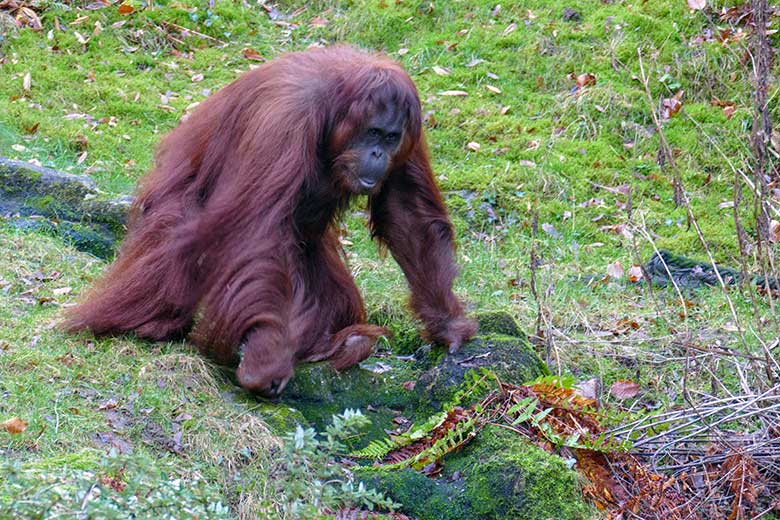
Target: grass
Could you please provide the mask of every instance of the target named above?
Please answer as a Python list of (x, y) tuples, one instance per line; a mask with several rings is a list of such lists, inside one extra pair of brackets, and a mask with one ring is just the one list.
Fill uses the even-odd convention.
[[(639, 76), (638, 49), (642, 54), (655, 103), (684, 89), (682, 112), (663, 124), (694, 212), (716, 260), (735, 267), (740, 261), (732, 210), (720, 204), (733, 200), (734, 169), (748, 171), (752, 89), (744, 56), (747, 40), (695, 43), (696, 37), (724, 26), (713, 13), (725, 3), (703, 12), (689, 11), (682, 0), (603, 2), (528, 1), (499, 9), (489, 1), (322, 1), (277, 3), (278, 12), (295, 15), (274, 20), (258, 3), (185, 1), (163, 3), (122, 16), (116, 6), (86, 11), (81, 3), (39, 2), (43, 31), (23, 29), (0, 32), (0, 154), (90, 175), (106, 193), (128, 193), (152, 163), (155, 144), (192, 106), (258, 62), (244, 58), (244, 48), (268, 58), (315, 44), (346, 42), (385, 52), (402, 62), (416, 81), (428, 120), (427, 135), (436, 169), (458, 230), (462, 270), (457, 289), (475, 310), (506, 310), (531, 333), (540, 314), (549, 338), (545, 354), (555, 370), (583, 379), (598, 378), (606, 388), (617, 379), (633, 379), (643, 386), (633, 409), (667, 407), (682, 403), (683, 387), (718, 394), (740, 388), (732, 366), (704, 356), (685, 374), (683, 339), (701, 346), (720, 345), (760, 354), (759, 341), (771, 338), (773, 308), (762, 298), (754, 311), (747, 293), (707, 289), (684, 295), (684, 303), (672, 289), (649, 293), (622, 280), (589, 285), (575, 281), (583, 275), (604, 276), (608, 264), (618, 261), (626, 267), (648, 259), (655, 247), (705, 259), (703, 248), (683, 209), (674, 207), (671, 174), (656, 164), (659, 141)], [(29, 422), (28, 435), (0, 439), (0, 454), (50, 472), (92, 467), (113, 444), (117, 456), (152, 460), (160, 475), (190, 479), (198, 475), (217, 486), (200, 488), (194, 500), (209, 503), (220, 500), (244, 515), (274, 507), (268, 475), (271, 461), (257, 449), (278, 443), (263, 425), (267, 410), (235, 391), (228, 379), (181, 344), (152, 345), (127, 339), (99, 341), (64, 336), (54, 328), (59, 306), (69, 303), (105, 265), (51, 239), (2, 227), (0, 238), (0, 372), (0, 419), (17, 415)], [(347, 221), (347, 254), (370, 309), (402, 310), (406, 285), (395, 263), (380, 258), (367, 235), (358, 203)], [(740, 323), (751, 328), (743, 344), (726, 299), (732, 298)], [(576, 90), (570, 75), (595, 74), (596, 84)], [(739, 209), (749, 235), (754, 233), (750, 203)], [(732, 100), (737, 108), (730, 119), (712, 100)], [(563, 21), (565, 7), (576, 8), (580, 21)], [(531, 249), (542, 259), (539, 269), (528, 268)], [(776, 84), (770, 93), (772, 116), (777, 117)], [(632, 187), (631, 216), (628, 210), (623, 184)], [(444, 96), (447, 90), (466, 90), (467, 97)], [(633, 237), (613, 232), (623, 224), (633, 231)], [(0, 508), (9, 495), (0, 481)], [(534, 299), (529, 285), (533, 274), (539, 297)], [(471, 141), (481, 144), (478, 153), (466, 147)], [(534, 214), (538, 215), (539, 232), (532, 233)], [(196, 31), (185, 36), (176, 25)]]

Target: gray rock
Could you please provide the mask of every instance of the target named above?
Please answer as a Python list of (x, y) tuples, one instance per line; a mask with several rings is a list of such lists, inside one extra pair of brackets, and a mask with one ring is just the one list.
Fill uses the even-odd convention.
[[(494, 371), (504, 382), (522, 384), (549, 373), (547, 368), (510, 316), (500, 313), (478, 315), (481, 326), (480, 335), (465, 345), (455, 355), (448, 355), (444, 348), (424, 344), (413, 356), (398, 356), (385, 351), (369, 358), (359, 366), (340, 373), (333, 371), (327, 363), (304, 364), (296, 367), (295, 375), (282, 395), (281, 402), (301, 411), (308, 420), (320, 429), (329, 423), (333, 415), (341, 413), (346, 408), (360, 409), (372, 418), (373, 430), (365, 437), (364, 442), (383, 436), (385, 429), (394, 429), (398, 425), (391, 420), (402, 417), (419, 422), (442, 410), (445, 405), (454, 399), (456, 392), (463, 387), (464, 378), (469, 371), (485, 368)], [(465, 401), (462, 405), (473, 404)]]
[(553, 518), (557, 520), (582, 520), (599, 517), (585, 502), (580, 489), (580, 477), (559, 457), (549, 454), (519, 435), (496, 426), (487, 426), (461, 452), (453, 453), (445, 457), (442, 472), (432, 479), (410, 468), (398, 470), (363, 467), (354, 470), (357, 477), (403, 505), (401, 511), (420, 520), (545, 520)]
[(90, 178), (0, 157), (0, 215), (10, 224), (23, 229), (35, 229), (57, 235), (72, 243), (78, 249), (106, 258), (112, 256), (116, 243), (123, 235), (126, 215), (132, 202), (131, 197), (121, 197), (117, 199), (106, 199)]

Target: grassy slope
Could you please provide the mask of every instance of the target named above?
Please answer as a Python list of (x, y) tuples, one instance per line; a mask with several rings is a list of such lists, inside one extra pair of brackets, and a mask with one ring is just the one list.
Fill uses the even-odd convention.
[[(591, 288), (571, 283), (572, 276), (585, 272), (605, 273), (605, 265), (618, 259), (625, 267), (637, 260), (630, 240), (601, 228), (626, 222), (625, 197), (597, 187), (632, 184), (634, 216), (658, 246), (701, 257), (703, 251), (694, 231), (686, 229), (684, 210), (674, 208), (669, 176), (657, 167), (658, 137), (645, 131), (653, 125), (640, 82), (637, 49), (641, 46), (654, 98), (669, 97), (679, 88), (686, 90), (684, 111), (665, 125), (697, 217), (717, 259), (733, 264), (738, 253), (730, 210), (717, 205), (731, 199), (733, 175), (725, 157), (741, 168), (747, 156), (751, 92), (741, 43), (686, 45), (714, 21), (687, 9), (683, 0), (647, 2), (529, 1), (492, 15), (493, 3), (469, 1), (438, 2), (430, 13), (425, 2), (311, 2), (292, 29), (273, 22), (260, 7), (219, 1), (210, 15), (204, 2), (180, 2), (122, 17), (112, 7), (90, 12), (52, 3), (43, 13), (44, 32), (25, 30), (7, 36), (0, 50), (7, 57), (0, 69), (0, 153), (78, 172), (87, 170), (106, 192), (125, 193), (150, 164), (159, 135), (174, 126), (185, 109), (251, 66), (240, 51), (249, 46), (267, 57), (320, 42), (345, 41), (389, 53), (404, 63), (418, 84), (425, 111), (432, 114), (428, 137), (441, 185), (448, 192), (461, 243), (459, 254), (464, 269), (457, 289), (479, 309), (507, 309), (530, 331), (538, 309), (528, 288), (532, 209), (556, 232), (539, 231), (535, 246), (545, 262), (537, 281), (551, 325), (559, 331), (550, 359), (579, 378), (632, 378), (644, 384), (644, 402), (674, 403), (681, 376), (680, 364), (654, 364), (656, 354), (675, 355), (674, 335), (690, 331), (694, 340), (737, 342), (723, 327), (733, 320), (720, 291), (702, 291), (690, 297), (691, 317), (680, 321), (678, 301), (671, 292), (660, 291), (650, 301), (641, 290), (615, 283)], [(89, 468), (105, 449), (86, 440), (110, 429), (110, 416), (99, 406), (114, 398), (134, 416), (120, 434), (134, 445), (134, 456), (152, 458), (162, 468), (187, 477), (202, 473), (228, 490), (226, 501), (237, 502), (244, 488), (262, 489), (266, 467), (255, 457), (235, 481), (233, 472), (245, 448), (266, 437), (249, 401), (220, 398), (219, 389), (230, 385), (181, 345), (148, 345), (127, 340), (97, 341), (64, 337), (52, 329), (58, 304), (68, 303), (102, 265), (43, 237), (0, 229), (0, 252), (9, 259), (0, 268), (0, 419), (18, 414), (31, 423), (26, 435), (0, 441), (4, 453), (50, 472), (67, 466)], [(393, 262), (380, 260), (364, 229), (360, 215), (349, 218), (349, 256), (369, 306), (401, 312), (405, 284)], [(173, 22), (232, 43), (224, 48), (197, 36), (186, 39), (194, 50), (167, 40), (162, 22)], [(188, 457), (174, 456), (147, 439), (149, 427), (168, 440), (181, 428)], [(595, 73), (598, 83), (573, 96), (569, 74)], [(605, 341), (624, 317), (640, 326), (617, 343)], [(714, 98), (735, 101), (737, 109), (731, 120), (709, 102)], [(653, 247), (643, 234), (637, 232), (638, 254), (645, 261)], [(562, 21), (563, 7), (575, 7), (581, 15), (580, 23)], [(738, 312), (748, 317), (748, 301), (734, 292)], [(467, 98), (441, 96), (442, 90), (466, 90)], [(219, 470), (210, 465), (215, 451), (225, 458)], [(301, 3), (288, 1), (278, 7), (290, 14)], [(23, 77), (30, 72), (31, 92), (23, 96)], [(73, 287), (70, 294), (52, 294), (53, 288)], [(709, 385), (709, 378), (692, 379), (690, 385)], [(482, 145), (478, 153), (465, 148), (472, 141)], [(309, 23), (319, 17), (329, 20), (325, 27)], [(449, 68), (450, 75), (436, 74), (434, 66)], [(86, 149), (87, 157), (79, 166), (76, 158)]]

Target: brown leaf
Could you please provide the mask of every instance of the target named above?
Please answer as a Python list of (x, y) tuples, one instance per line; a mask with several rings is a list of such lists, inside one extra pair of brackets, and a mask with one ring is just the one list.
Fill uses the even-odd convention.
[(21, 6), (16, 12), (16, 21), (21, 26), (26, 26), (35, 31), (39, 31), (42, 30), (42, 23), (37, 13), (28, 7)]
[(450, 75), (450, 70), (444, 67), (437, 66), (433, 66), (432, 69), (435, 73), (442, 76), (446, 76)]
[(117, 400), (112, 398), (98, 405), (98, 410), (110, 410), (115, 408), (119, 405), (118, 404)]
[(133, 6), (128, 4), (121, 4), (118, 9), (118, 13), (121, 15), (128, 15), (132, 14), (135, 10)]
[(448, 96), (463, 97), (468, 96), (468, 92), (460, 90), (448, 90), (440, 93), (441, 96)]
[(583, 88), (587, 86), (595, 85), (597, 80), (595, 75), (590, 73), (585, 73), (577, 75), (570, 73), (569, 78), (575, 81), (577, 88)]
[(495, 94), (501, 94), (502, 92), (500, 89), (492, 85), (488, 84), (486, 84), (485, 87), (486, 89)]
[(664, 98), (662, 101), (662, 114), (663, 119), (668, 120), (679, 112), (682, 107), (682, 103), (681, 100), (685, 91), (680, 90), (671, 98)]
[(637, 265), (634, 265), (629, 268), (628, 273), (628, 280), (633, 283), (639, 282), (643, 277), (643, 271), (641, 266)]
[(620, 400), (630, 399), (636, 396), (641, 388), (639, 384), (628, 380), (617, 380), (610, 387), (610, 393), (616, 398)]
[(28, 423), (18, 417), (13, 417), (1, 423), (0, 422), (0, 426), (7, 432), (11, 434), (19, 434), (25, 431), (28, 425)]
[(321, 17), (315, 17), (309, 23), (310, 27), (324, 27), (328, 25), (330, 23), (328, 19)]
[(257, 50), (250, 48), (244, 48), (242, 51), (242, 58), (250, 60), (255, 61), (259, 61), (261, 62), (266, 60)]

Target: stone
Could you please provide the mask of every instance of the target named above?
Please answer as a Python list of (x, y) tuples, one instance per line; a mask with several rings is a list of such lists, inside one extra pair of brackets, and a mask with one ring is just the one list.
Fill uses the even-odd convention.
[(11, 225), (21, 229), (34, 229), (59, 236), (80, 250), (88, 252), (102, 258), (110, 258), (113, 254), (117, 243), (124, 233), (126, 216), (132, 202), (132, 197), (106, 199), (90, 178), (0, 157), (0, 214)]
[[(340, 373), (334, 372), (327, 363), (302, 364), (296, 367), (295, 375), (282, 395), (281, 402), (300, 411), (316, 428), (321, 429), (330, 422), (332, 416), (341, 413), (347, 408), (360, 409), (372, 419), (372, 428), (361, 442), (365, 443), (385, 435), (385, 430), (398, 427), (392, 420), (401, 417), (417, 422), (422, 422), (432, 415), (441, 412), (463, 386), (465, 376), (471, 370), (479, 372), (483, 367), (494, 372), (506, 383), (523, 384), (550, 373), (511, 317), (505, 314), (494, 313), (477, 316), (481, 324), (486, 323), (485, 332), (463, 346), (458, 353), (449, 356), (444, 348), (425, 344), (412, 356), (398, 356), (394, 352), (381, 352), (355, 367)], [(473, 394), (472, 400), (480, 399), (480, 394)], [(494, 334), (493, 330), (505, 332)]]
[(559, 457), (548, 453), (517, 434), (497, 426), (488, 425), (461, 451), (444, 457), (442, 472), (432, 479), (412, 469), (395, 470), (371, 467), (353, 469), (358, 479), (379, 490), (403, 505), (401, 511), (420, 520), (459, 520), (464, 519), (497, 520), (545, 520), (551, 518), (558, 520), (583, 520), (596, 517), (596, 512), (584, 502), (580, 487), (580, 477)]

